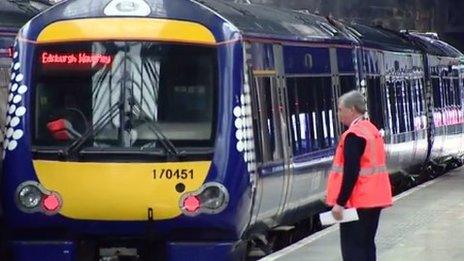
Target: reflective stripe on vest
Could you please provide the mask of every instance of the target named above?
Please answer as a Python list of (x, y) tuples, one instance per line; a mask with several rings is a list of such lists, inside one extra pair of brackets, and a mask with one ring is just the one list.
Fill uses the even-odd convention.
[[(364, 167), (360, 168), (359, 175), (364, 176), (376, 174), (379, 174), (387, 172), (387, 167), (385, 166), (379, 166), (375, 167)], [(341, 166), (332, 166), (331, 171), (332, 172), (343, 175), (343, 167)]]

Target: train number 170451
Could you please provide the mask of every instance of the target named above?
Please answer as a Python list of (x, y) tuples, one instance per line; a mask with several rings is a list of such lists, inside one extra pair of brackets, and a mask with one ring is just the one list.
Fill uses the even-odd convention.
[(154, 169), (153, 172), (153, 179), (193, 179), (194, 177), (194, 173), (193, 169), (166, 169), (162, 168), (164, 169)]

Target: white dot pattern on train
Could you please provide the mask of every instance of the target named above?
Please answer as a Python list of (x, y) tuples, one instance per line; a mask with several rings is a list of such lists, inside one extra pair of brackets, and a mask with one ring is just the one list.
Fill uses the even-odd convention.
[(233, 114), (235, 118), (234, 123), (236, 129), (235, 136), (237, 140), (236, 147), (237, 151), (242, 152), (243, 158), (247, 165), (247, 170), (250, 172), (254, 172), (256, 169), (255, 153), (254, 146), (252, 126), (251, 103), (250, 88), (248, 84), (248, 78), (245, 74), (245, 83), (240, 98), (240, 104), (236, 105), (233, 110)]
[[(21, 123), (26, 112), (26, 108), (24, 105), (25, 97), (24, 97), (27, 92), (28, 88), (23, 82), (24, 76), (21, 72), (21, 65), (19, 61), (19, 50), (15, 50), (15, 52), (13, 56), (13, 60), (11, 68), (11, 81), (9, 86), (9, 90), (8, 103), (5, 133), (3, 159), (8, 151), (14, 151), (17, 147), (20, 140), (24, 135), (23, 126)], [(15, 43), (15, 48), (17, 48), (17, 43)]]

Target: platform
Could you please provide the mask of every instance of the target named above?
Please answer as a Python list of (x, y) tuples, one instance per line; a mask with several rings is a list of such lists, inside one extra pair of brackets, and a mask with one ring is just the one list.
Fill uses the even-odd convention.
[[(464, 256), (464, 248), (462, 243), (464, 238), (464, 166), (433, 180), (418, 186), (395, 197), (394, 206), (383, 211), (381, 217), (376, 239), (377, 245), (377, 261), (400, 261), (404, 260), (413, 261), (432, 261), (462, 260)], [(289, 261), (293, 260), (322, 261), (341, 261), (338, 225), (334, 225), (308, 237), (280, 251), (261, 259), (261, 261), (281, 260)]]

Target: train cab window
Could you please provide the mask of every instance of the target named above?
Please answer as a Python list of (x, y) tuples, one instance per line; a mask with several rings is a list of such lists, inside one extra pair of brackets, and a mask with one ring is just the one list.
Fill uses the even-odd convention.
[(331, 86), (331, 79), (327, 77), (310, 77), (306, 78), (291, 78), (287, 79), (289, 111), (291, 126), (291, 135), (294, 155), (299, 155), (310, 152), (333, 147), (335, 144), (335, 119), (333, 94)]
[(140, 151), (165, 149), (167, 140), (176, 146), (185, 147), (210, 147), (213, 143), (214, 95), (217, 78), (216, 73), (216, 51), (210, 47), (154, 43), (150, 42), (93, 42), (87, 43), (52, 45), (38, 48), (36, 58), (34, 120), (34, 128), (33, 142), (35, 146), (68, 146), (89, 132), (93, 132), (85, 142), (85, 147), (103, 149), (120, 148), (135, 149)]

